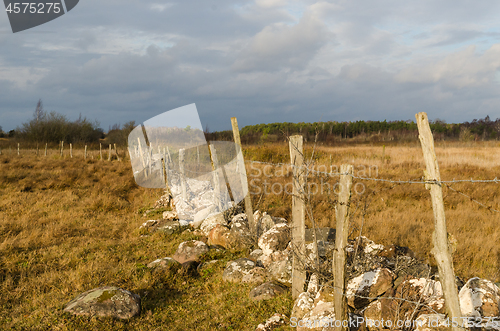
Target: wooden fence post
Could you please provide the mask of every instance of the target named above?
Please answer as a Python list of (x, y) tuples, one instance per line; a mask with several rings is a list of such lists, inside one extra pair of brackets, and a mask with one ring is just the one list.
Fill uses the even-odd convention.
[(63, 157), (63, 151), (64, 141), (61, 141), (61, 149), (60, 156)]
[(144, 170), (146, 167), (146, 166), (143, 153), (141, 144), (140, 139), (141, 138), (137, 138), (138, 140), (138, 145), (140, 157), (143, 165)]
[(48, 143), (46, 143), (45, 148), (45, 155), (43, 156), (47, 156), (47, 147)]
[(85, 145), (84, 156), (85, 161), (87, 157), (87, 145)]
[(184, 164), (184, 157), (185, 149), (180, 149), (179, 152), (179, 165), (180, 177), (181, 187), (182, 197), (186, 202), (187, 198), (187, 191), (185, 175)]
[[(452, 259), (449, 247), (441, 183), (439, 168), (434, 147), (434, 139), (429, 124), (426, 112), (421, 112), (416, 115), (419, 137), (421, 143), (426, 166), (425, 177), (426, 181), (436, 181), (437, 183), (426, 184), (426, 187), (430, 188), (434, 218), (435, 229), (432, 240), (434, 246), (431, 252), (434, 256), (438, 266), (439, 276), (443, 291), (448, 317), (452, 320), (460, 321), (461, 317), (458, 294)], [(459, 330), (458, 327), (452, 326), (452, 330)]]
[(70, 143), (70, 158), (72, 158), (73, 157), (72, 152), (72, 143)]
[[(336, 236), (334, 256), (333, 266), (334, 270), (334, 287), (335, 291), (334, 300), (334, 309), (336, 313), (336, 319), (342, 321), (348, 321), (347, 304), (347, 298), (345, 293), (346, 283), (346, 253), (345, 249), (347, 244), (349, 229), (349, 210), (352, 184), (353, 165), (342, 164), (340, 170), (341, 174), (340, 179), (340, 189), (336, 211)], [(341, 325), (336, 327), (337, 330), (348, 330)]]
[(259, 228), (254, 219), (253, 210), (251, 199), (250, 192), (248, 188), (248, 183), (241, 142), (237, 119), (236, 117), (232, 117), (231, 120), (232, 127), (234, 140), (236, 147), (236, 151), (238, 158), (237, 162), (240, 169), (240, 176), (242, 187), (242, 189), (247, 191), (247, 194), (244, 199), (245, 203), (245, 210), (249, 224), (251, 232), (257, 239), (260, 234)]
[(291, 237), (293, 251), (292, 272), (292, 296), (295, 300), (304, 290), (304, 285), (306, 280), (305, 263), (305, 206), (304, 185), (305, 183), (303, 165), (304, 161), (303, 152), (303, 136), (300, 135), (290, 136), (289, 146), (291, 162), (293, 171), (292, 208), (292, 239)]
[(221, 198), (222, 198), (220, 185), (220, 181), (218, 169), (218, 160), (215, 147), (213, 144), (209, 144), (210, 151), (210, 155), (212, 163), (213, 172), (214, 188), (214, 201), (216, 204), (218, 208), (219, 212), (222, 212), (222, 202)]
[(100, 161), (102, 161), (102, 143), (100, 143), (100, 152), (99, 150), (100, 154)]
[(111, 161), (111, 154), (112, 146), (110, 143), (109, 145), (108, 160), (109, 161)]
[(18, 143), (17, 146), (17, 154), (19, 157), (20, 153), (20, 143)]

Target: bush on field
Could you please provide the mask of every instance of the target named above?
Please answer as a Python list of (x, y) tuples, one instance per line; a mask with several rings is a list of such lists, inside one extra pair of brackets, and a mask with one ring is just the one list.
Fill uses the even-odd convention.
[(103, 130), (98, 127), (98, 122), (91, 122), (85, 118), (80, 118), (73, 122), (68, 121), (65, 116), (55, 112), (51, 112), (40, 116), (36, 116), (36, 112), (34, 119), (27, 123), (23, 123), (21, 128), (18, 127), (19, 137), (24, 140), (36, 142), (52, 142), (57, 143), (61, 141), (71, 143), (86, 142), (84, 143), (96, 142), (101, 138), (103, 138)]

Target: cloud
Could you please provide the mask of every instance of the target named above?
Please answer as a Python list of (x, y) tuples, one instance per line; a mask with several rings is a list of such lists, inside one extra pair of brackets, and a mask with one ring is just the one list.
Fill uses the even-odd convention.
[(283, 24), (274, 24), (266, 27), (252, 38), (250, 45), (240, 52), (232, 67), (236, 71), (246, 72), (254, 70), (264, 70), (273, 71), (288, 68), (294, 70), (304, 68), (317, 52), (332, 36), (325, 25), (320, 21), (311, 15), (306, 14), (302, 18), (296, 25), (290, 26)]
[(10, 33), (6, 14), (0, 16), (0, 124), (6, 131), (30, 119), (37, 101), (42, 97), (46, 110), (59, 112), (74, 120), (81, 113), (91, 119), (98, 119), (103, 127), (132, 120), (141, 121), (168, 110), (196, 102), (204, 127), (207, 123), (211, 130), (229, 129), (229, 117), (237, 116), (241, 126), (265, 122), (286, 121), (413, 119), (416, 112), (426, 110), (431, 118), (439, 117), (450, 122), (468, 120), (489, 115), (493, 118), (500, 117), (500, 75), (497, 13), (500, 8), (499, 1), (487, 0), (478, 4), (460, 0), (454, 1), (340, 0), (335, 2), (308, 0), (223, 0), (209, 2), (171, 1), (145, 4), (139, 0), (102, 2), (87, 0), (66, 15), (43, 26), (17, 34)]
[(433, 83), (441, 83), (448, 87), (460, 89), (471, 86), (482, 86), (494, 83), (496, 78), (496, 74), (500, 69), (500, 44), (494, 44), (485, 52), (481, 55), (476, 55), (476, 46), (471, 45), (460, 51), (446, 56), (439, 60), (428, 60), (426, 64), (416, 65), (411, 66), (403, 70), (396, 76), (396, 80), (400, 82)]

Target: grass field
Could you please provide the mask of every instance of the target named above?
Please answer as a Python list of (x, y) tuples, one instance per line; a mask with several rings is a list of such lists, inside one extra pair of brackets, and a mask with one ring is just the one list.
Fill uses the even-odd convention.
[[(220, 262), (197, 278), (175, 273), (153, 273), (144, 266), (154, 259), (172, 255), (180, 242), (198, 237), (188, 233), (177, 236), (157, 234), (142, 237), (138, 228), (145, 220), (159, 216), (142, 217), (142, 212), (151, 207), (162, 192), (157, 189), (145, 189), (135, 185), (129, 161), (101, 161), (79, 157), (61, 159), (55, 150), (47, 157), (37, 156), (31, 151), (6, 153), (4, 148), (0, 164), (0, 329), (11, 330), (216, 330), (252, 330), (276, 311), (289, 315), (293, 304), (290, 295), (255, 304), (248, 299), (249, 285), (223, 283), (221, 277), (225, 262), (243, 256), (245, 252), (230, 251), (219, 256), (206, 256), (207, 261), (219, 257)], [(433, 224), (429, 192), (421, 185), (397, 185), (356, 180), (365, 193), (353, 195), (352, 237), (362, 234), (379, 243), (408, 246), (421, 258), (432, 263), (430, 240)], [(456, 274), (465, 279), (477, 276), (500, 282), (500, 214), (486, 209), (445, 187), (444, 196), (449, 232), (459, 241), (454, 257)], [(415, 144), (389, 146), (371, 145), (329, 147), (317, 145), (312, 159), (319, 170), (334, 170), (342, 163), (352, 163), (358, 176), (396, 179), (420, 179), (424, 168), (420, 146)], [(498, 142), (477, 142), (472, 145), (438, 142), (437, 154), (443, 180), (454, 179), (482, 179), (500, 177), (500, 147)], [(62, 313), (63, 306), (80, 293), (102, 285), (116, 285), (139, 294), (142, 299), (142, 315), (126, 322), (109, 319), (75, 317)], [(277, 190), (291, 180), (290, 173), (276, 166), (249, 164), (248, 171), (254, 208), (290, 219), (291, 197), (284, 191)], [(245, 159), (272, 162), (289, 162), (288, 146), (269, 144), (245, 146)], [(500, 211), (499, 184), (470, 184), (464, 183), (451, 186)], [(333, 195), (326, 190), (312, 195), (311, 205), (316, 223), (323, 226), (333, 225)], [(310, 177), (310, 182), (335, 184), (337, 177)], [(265, 194), (264, 179), (269, 187), (276, 183), (274, 193)], [(312, 146), (307, 144), (306, 157), (312, 156)]]

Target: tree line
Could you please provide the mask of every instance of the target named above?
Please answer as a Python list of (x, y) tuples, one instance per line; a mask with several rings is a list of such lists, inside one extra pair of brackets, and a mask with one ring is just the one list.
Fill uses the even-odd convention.
[[(417, 124), (413, 121), (387, 121), (383, 121), (325, 122), (303, 123), (293, 123), (287, 122), (251, 125), (243, 127), (240, 132), (242, 142), (248, 144), (263, 142), (285, 141), (289, 135), (300, 134), (304, 136), (306, 140), (332, 143), (336, 141), (348, 139), (369, 141), (392, 140), (398, 141), (407, 140), (415, 140), (418, 136)], [(475, 119), (470, 122), (451, 124), (439, 119), (434, 120), (429, 124), (435, 137), (440, 139), (468, 141), (479, 140), (500, 140), (500, 119), (492, 121), (488, 115), (483, 119)], [(232, 131), (227, 131), (205, 132), (208, 140), (232, 140)]]
[(91, 121), (86, 118), (82, 118), (81, 113), (77, 120), (73, 121), (68, 120), (65, 116), (54, 112), (46, 112), (43, 108), (42, 100), (40, 99), (37, 104), (32, 120), (24, 123), (19, 127), (6, 133), (0, 128), (0, 137), (5, 137), (14, 138), (21, 141), (36, 143), (54, 143), (59, 144), (62, 140), (66, 143), (86, 143), (84, 144), (98, 143), (102, 139), (106, 139), (106, 143), (115, 143), (121, 146), (127, 145), (128, 135), (136, 125), (134, 121), (128, 122), (123, 125), (117, 124), (110, 127), (107, 134), (100, 128), (97, 120)]

